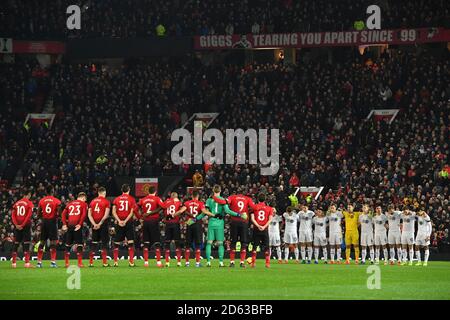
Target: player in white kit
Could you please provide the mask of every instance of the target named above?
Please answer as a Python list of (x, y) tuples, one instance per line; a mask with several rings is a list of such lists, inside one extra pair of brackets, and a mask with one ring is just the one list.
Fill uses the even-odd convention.
[(403, 252), (402, 255), (403, 260), (402, 265), (406, 264), (408, 257), (408, 251), (409, 253), (409, 265), (413, 265), (414, 245), (414, 235), (415, 227), (416, 213), (407, 209), (403, 211), (401, 216), (402, 220), (402, 227), (401, 240)]
[(330, 264), (334, 264), (334, 258), (336, 252), (337, 258), (336, 263), (340, 263), (341, 259), (341, 255), (342, 233), (342, 229), (341, 225), (343, 216), (342, 212), (336, 211), (336, 207), (333, 203), (330, 207), (327, 214), (329, 226), (329, 239), (330, 251), (331, 259)]
[(285, 263), (288, 263), (289, 255), (290, 248), (293, 247), (296, 261), (298, 263), (299, 259), (298, 242), (298, 233), (297, 228), (299, 217), (296, 211), (292, 207), (288, 207), (286, 211), (283, 216), (285, 223), (284, 241), (285, 245)]
[(361, 255), (361, 260), (362, 264), (365, 264), (365, 260), (367, 255), (367, 249), (369, 249), (370, 255), (371, 264), (375, 263), (374, 262), (374, 250), (373, 243), (374, 245), (373, 234), (373, 227), (372, 214), (369, 210), (369, 207), (366, 203), (363, 207), (362, 212), (358, 219), (361, 229), (360, 244), (362, 248)]
[[(311, 262), (313, 250), (312, 245), (313, 238), (312, 233), (312, 219), (314, 215), (314, 212), (308, 209), (307, 205), (303, 205), (302, 210), (298, 213), (300, 221), (299, 234), (299, 242), (301, 250), (302, 264), (306, 263), (310, 264)], [(306, 246), (308, 250), (308, 257), (306, 260)]]
[(282, 223), (283, 219), (282, 215), (275, 214), (272, 219), (268, 227), (270, 252), (270, 257), (272, 253), (272, 249), (273, 247), (276, 251), (277, 255), (278, 263), (282, 263), (281, 241), (280, 236), (280, 223)]
[(424, 210), (419, 211), (417, 219), (418, 223), (418, 229), (415, 241), (416, 256), (418, 260), (416, 266), (422, 266), (421, 258), (421, 254), (420, 250), (423, 249), (424, 251), (424, 259), (423, 266), (427, 266), (429, 255), (429, 249), (428, 247), (430, 243), (430, 238), (432, 231), (432, 225), (430, 217), (426, 213)]
[(382, 213), (382, 209), (381, 206), (377, 206), (375, 210), (375, 215), (373, 218), (374, 227), (375, 231), (374, 234), (375, 252), (375, 256), (376, 264), (379, 264), (380, 258), (380, 245), (383, 250), (384, 261), (384, 265), (387, 265), (388, 259), (387, 240), (386, 225), (388, 221), (386, 215)]
[(387, 214), (388, 222), (388, 242), (390, 253), (390, 264), (393, 265), (395, 261), (395, 249), (397, 249), (398, 264), (400, 264), (402, 260), (401, 236), (400, 223), (402, 211), (395, 211), (394, 205), (389, 205)]
[(312, 218), (312, 222), (314, 226), (314, 253), (315, 259), (314, 263), (318, 265), (319, 253), (322, 246), (322, 250), (324, 259), (324, 263), (327, 264), (328, 255), (327, 254), (327, 245), (326, 228), (328, 219), (323, 213), (322, 209), (318, 208), (316, 211), (316, 215)]

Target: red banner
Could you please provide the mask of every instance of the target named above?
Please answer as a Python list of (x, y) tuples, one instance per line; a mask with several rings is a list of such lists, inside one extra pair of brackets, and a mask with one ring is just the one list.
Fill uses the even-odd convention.
[(135, 196), (138, 197), (143, 197), (147, 195), (148, 195), (148, 191), (150, 186), (155, 186), (157, 190), (158, 186), (158, 178), (135, 178)]
[(28, 41), (12, 40), (12, 53), (36, 53), (57, 54), (61, 54), (65, 53), (65, 43), (61, 42), (53, 41)]
[(371, 110), (371, 111), (366, 119), (370, 119), (372, 117), (377, 121), (383, 121), (381, 120), (387, 121), (391, 124), (399, 112), (399, 109), (380, 109), (378, 110)]
[(353, 46), (365, 45), (384, 44), (408, 45), (409, 44), (433, 42), (450, 42), (450, 30), (442, 28), (419, 28), (415, 29), (377, 30), (350, 31), (334, 32), (314, 32), (294, 33), (272, 34), (218, 35), (194, 36), (194, 47), (196, 50), (207, 49), (219, 49), (246, 48), (263, 49), (286, 47), (300, 48), (305, 47)]

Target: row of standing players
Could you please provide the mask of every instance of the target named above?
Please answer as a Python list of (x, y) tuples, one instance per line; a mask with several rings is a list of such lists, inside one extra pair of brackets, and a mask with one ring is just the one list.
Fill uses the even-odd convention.
[[(211, 246), (216, 240), (219, 254), (219, 266), (223, 268), (224, 246), (224, 220), (226, 214), (231, 216), (230, 230), (231, 238), (230, 266), (233, 267), (237, 241), (241, 242), (240, 259), (240, 266), (245, 267), (247, 252), (247, 244), (252, 241), (251, 267), (255, 267), (257, 246), (265, 253), (265, 266), (270, 268), (269, 226), (276, 212), (275, 209), (265, 204), (265, 194), (258, 194), (258, 203), (254, 203), (251, 198), (243, 195), (234, 195), (225, 199), (220, 196), (220, 186), (214, 186), (212, 196), (204, 203), (200, 201), (198, 191), (193, 191), (191, 200), (182, 203), (174, 191), (165, 202), (158, 197), (154, 187), (149, 187), (149, 194), (137, 202), (129, 193), (131, 188), (125, 184), (122, 188), (122, 194), (114, 199), (112, 206), (106, 198), (106, 190), (102, 186), (98, 190), (98, 196), (87, 205), (87, 195), (83, 192), (78, 193), (76, 200), (70, 201), (62, 210), (61, 201), (54, 197), (54, 190), (50, 185), (47, 189), (47, 196), (40, 199), (37, 210), (42, 220), (40, 240), (38, 250), (37, 267), (42, 267), (42, 263), (44, 244), (49, 241), (51, 267), (56, 267), (57, 219), (61, 216), (65, 238), (65, 266), (69, 267), (70, 248), (76, 244), (78, 265), (83, 268), (83, 242), (82, 225), (87, 217), (92, 225), (92, 244), (89, 256), (89, 266), (93, 266), (94, 251), (101, 251), (103, 267), (109, 267), (107, 256), (109, 237), (108, 221), (111, 213), (114, 219), (115, 229), (113, 254), (114, 266), (118, 266), (119, 245), (126, 240), (128, 246), (129, 266), (134, 266), (134, 234), (133, 219), (141, 220), (143, 228), (143, 247), (144, 266), (148, 266), (149, 250), (154, 247), (156, 255), (156, 265), (162, 268), (161, 255), (161, 241), (160, 226), (161, 216), (165, 226), (164, 248), (165, 252), (165, 266), (169, 267), (170, 253), (170, 244), (174, 241), (176, 249), (177, 265), (181, 266), (182, 247), (180, 221), (187, 224), (184, 248), (185, 265), (189, 266), (192, 243), (195, 250), (195, 266), (200, 267), (200, 249), (203, 238), (202, 233), (202, 220), (208, 216), (208, 227), (206, 249), (207, 266), (211, 266)], [(25, 268), (34, 267), (30, 264), (31, 222), (33, 204), (30, 200), (31, 194), (30, 190), (24, 190), (22, 198), (14, 204), (11, 212), (13, 224), (15, 225), (12, 258), (12, 267), (17, 268), (17, 249), (22, 242), (24, 250)], [(248, 235), (249, 219), (253, 225), (252, 240)], [(249, 208), (253, 212), (248, 216)]]
[[(348, 205), (347, 210), (337, 211), (335, 205), (331, 205), (326, 213), (323, 208), (319, 208), (313, 212), (303, 205), (299, 211), (289, 206), (282, 216), (275, 216), (269, 227), (270, 246), (276, 248), (279, 261), (283, 261), (280, 245), (280, 232), (279, 223), (285, 223), (284, 241), (285, 247), (285, 261), (287, 262), (290, 250), (294, 251), (296, 261), (299, 262), (299, 247), (301, 248), (301, 263), (311, 263), (314, 247), (314, 261), (317, 265), (319, 258), (319, 250), (322, 249), (324, 262), (328, 264), (328, 243), (330, 247), (331, 263), (340, 263), (341, 259), (342, 229), (342, 219), (345, 219), (345, 226), (346, 264), (350, 263), (351, 246), (355, 253), (355, 263), (366, 264), (366, 256), (369, 251), (371, 263), (379, 264), (382, 250), (385, 264), (389, 262), (392, 266), (396, 262), (402, 265), (408, 264), (412, 266), (415, 252), (418, 266), (427, 266), (429, 255), (430, 236), (432, 231), (431, 219), (422, 209), (416, 213), (406, 208), (402, 211), (395, 210), (394, 205), (389, 205), (385, 214), (380, 206), (375, 206), (375, 212), (371, 211), (369, 205), (363, 205), (362, 211), (356, 212), (353, 205)], [(421, 261), (421, 250), (424, 250), (424, 262)], [(415, 224), (417, 220), (417, 232), (415, 232)], [(360, 246), (361, 250), (361, 257), (360, 261)]]

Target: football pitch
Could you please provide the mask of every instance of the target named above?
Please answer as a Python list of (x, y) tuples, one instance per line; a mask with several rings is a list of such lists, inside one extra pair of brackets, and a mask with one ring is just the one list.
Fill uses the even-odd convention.
[[(430, 261), (428, 267), (379, 265), (379, 269), (364, 265), (328, 265), (321, 263), (317, 265), (303, 265), (292, 262), (280, 265), (273, 261), (270, 269), (265, 269), (263, 260), (258, 260), (256, 268), (218, 268), (218, 261), (213, 259), (211, 268), (177, 267), (172, 264), (170, 268), (157, 268), (152, 260), (150, 268), (144, 268), (142, 260), (137, 260), (135, 268), (128, 268), (127, 261), (121, 261), (118, 268), (103, 268), (100, 261), (95, 261), (95, 267), (80, 269), (80, 289), (69, 289), (67, 283), (76, 284), (63, 266), (63, 261), (58, 261), (59, 269), (51, 269), (48, 261), (44, 261), (44, 269), (23, 269), (23, 262), (18, 262), (18, 269), (12, 269), (9, 262), (0, 262), (0, 300), (13, 299), (113, 299), (189, 300), (240, 299), (248, 300), (263, 299), (344, 299), (348, 300), (375, 299), (450, 299), (450, 262)], [(374, 286), (374, 277), (378, 273), (380, 289), (368, 289), (368, 281)]]

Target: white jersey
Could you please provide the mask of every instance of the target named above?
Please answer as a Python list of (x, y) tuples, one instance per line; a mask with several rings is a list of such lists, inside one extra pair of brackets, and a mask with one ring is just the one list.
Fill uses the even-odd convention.
[(375, 228), (375, 234), (380, 233), (386, 233), (386, 229), (385, 224), (387, 222), (387, 218), (385, 214), (379, 214), (381, 215), (376, 215), (373, 217), (373, 221)]
[(303, 232), (307, 233), (308, 232), (312, 232), (312, 219), (315, 214), (313, 211), (307, 210), (309, 211), (303, 212), (305, 211), (301, 211), (298, 213), (300, 221), (300, 226), (299, 230), (301, 234)]
[(391, 214), (387, 214), (389, 229), (389, 233), (401, 234), (400, 233), (400, 221), (402, 212), (400, 211), (395, 211)]
[(371, 215), (362, 213), (359, 217), (358, 220), (360, 222), (361, 226), (361, 233), (364, 234), (372, 234), (373, 232), (373, 226), (372, 217)]
[(297, 233), (297, 226), (299, 219), (299, 215), (295, 212), (291, 213), (291, 216), (289, 213), (285, 212), (283, 215), (283, 216), (285, 220), (285, 232), (293, 233)]
[(341, 223), (343, 216), (342, 212), (338, 211), (331, 213), (328, 215), (329, 229), (329, 233), (331, 234), (340, 233), (342, 232)]
[(269, 224), (268, 228), (268, 232), (271, 234), (280, 234), (280, 229), (279, 224), (282, 220), (282, 217), (279, 215), (275, 214)]
[(328, 218), (324, 216), (325, 217), (321, 217), (315, 216), (314, 218), (313, 216), (312, 222), (314, 225), (314, 234), (317, 235), (326, 235), (326, 228), (328, 220)]
[(408, 215), (402, 214), (401, 216), (403, 224), (402, 234), (403, 233), (410, 233), (414, 234), (415, 227), (416, 213), (414, 212), (412, 212)]
[(418, 225), (418, 231), (417, 233), (423, 234), (427, 236), (430, 236), (432, 231), (431, 219), (428, 215), (424, 217), (419, 216), (417, 217)]

